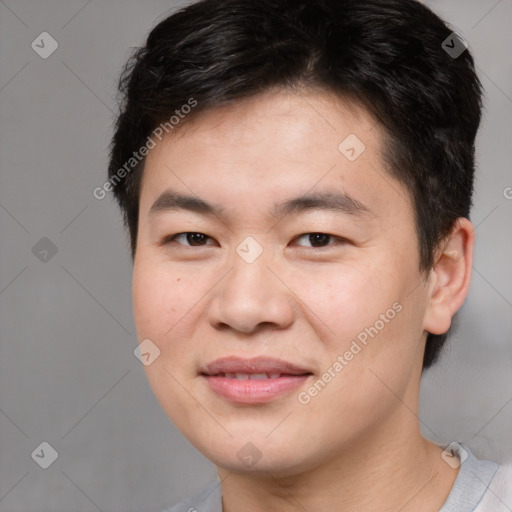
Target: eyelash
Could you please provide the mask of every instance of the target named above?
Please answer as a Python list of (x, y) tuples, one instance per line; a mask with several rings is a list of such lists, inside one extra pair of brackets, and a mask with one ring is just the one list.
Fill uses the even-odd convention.
[[(161, 245), (167, 245), (171, 243), (178, 243), (174, 241), (178, 237), (184, 235), (197, 234), (202, 235), (207, 237), (207, 239), (213, 239), (206, 234), (199, 232), (182, 232), (167, 236), (162, 240)], [(322, 235), (326, 236), (335, 241), (339, 244), (343, 244), (348, 242), (348, 240), (328, 233), (318, 232), (309, 232), (297, 236), (293, 239), (299, 239), (306, 236), (313, 235)], [(329, 244), (326, 246), (315, 247), (313, 246), (310, 247), (298, 246), (303, 248), (320, 249), (326, 249), (330, 247), (334, 246), (334, 244)], [(195, 246), (191, 245), (177, 244), (179, 245), (183, 245), (186, 247), (204, 247), (211, 244), (201, 245)]]

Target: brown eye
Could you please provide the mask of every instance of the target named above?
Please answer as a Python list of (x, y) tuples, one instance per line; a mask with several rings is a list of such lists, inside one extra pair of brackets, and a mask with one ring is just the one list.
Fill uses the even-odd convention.
[(309, 234), (309, 242), (315, 247), (327, 245), (330, 242), (331, 236), (323, 233), (312, 233), (314, 234)]
[(167, 243), (176, 242), (180, 245), (199, 246), (212, 245), (205, 243), (211, 238), (203, 233), (195, 232), (183, 232), (164, 238), (164, 244)]
[[(298, 237), (298, 240), (305, 239), (307, 243), (312, 244), (309, 247), (318, 248), (327, 247), (333, 245), (332, 241), (337, 241), (341, 242), (344, 240), (331, 234), (322, 233), (306, 233)], [(304, 247), (308, 247), (307, 245), (299, 243), (298, 245)]]
[(186, 233), (186, 238), (188, 243), (193, 246), (199, 245), (203, 245), (203, 241), (204, 243), (208, 237), (205, 235), (201, 233)]

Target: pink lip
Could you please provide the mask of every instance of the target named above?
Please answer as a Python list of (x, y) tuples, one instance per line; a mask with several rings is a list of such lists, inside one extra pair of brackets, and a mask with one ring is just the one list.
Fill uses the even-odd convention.
[(290, 375), (301, 375), (307, 373), (311, 373), (308, 369), (297, 366), (289, 362), (277, 359), (264, 357), (257, 357), (246, 359), (234, 356), (217, 359), (200, 370), (202, 374), (210, 375), (214, 375), (230, 373), (246, 373), (250, 374), (259, 373), (280, 373)]
[[(300, 367), (286, 361), (276, 359), (259, 357), (248, 359), (244, 359), (236, 357), (228, 357), (214, 361), (202, 369), (200, 375), (206, 379), (211, 390), (231, 402), (249, 404), (266, 403), (285, 393), (298, 387), (312, 374), (309, 370)], [(264, 374), (273, 375), (282, 374), (278, 377), (257, 380), (250, 379), (240, 380), (230, 377), (226, 377), (226, 374)]]

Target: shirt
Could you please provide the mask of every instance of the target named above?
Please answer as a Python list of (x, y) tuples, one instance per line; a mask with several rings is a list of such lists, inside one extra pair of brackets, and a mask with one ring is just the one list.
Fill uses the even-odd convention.
[[(459, 459), (460, 468), (451, 491), (439, 512), (512, 512), (512, 467), (508, 465), (499, 466), (497, 463), (486, 460), (477, 459), (466, 444), (454, 442), (449, 445), (452, 454)], [(220, 481), (213, 481), (195, 495), (163, 512), (223, 512)], [(448, 455), (447, 463), (451, 463), (452, 458)]]

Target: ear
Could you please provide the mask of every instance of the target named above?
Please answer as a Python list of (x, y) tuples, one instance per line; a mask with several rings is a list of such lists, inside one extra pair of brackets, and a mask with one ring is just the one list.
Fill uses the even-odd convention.
[(474, 229), (470, 221), (465, 218), (458, 218), (450, 234), (443, 241), (439, 249), (436, 253), (434, 265), (430, 272), (429, 279), (429, 288), (427, 298), (427, 306), (424, 317), (424, 329), (431, 334), (444, 334), (450, 327), (452, 317), (461, 307), (468, 293), (471, 277), (474, 241)]

